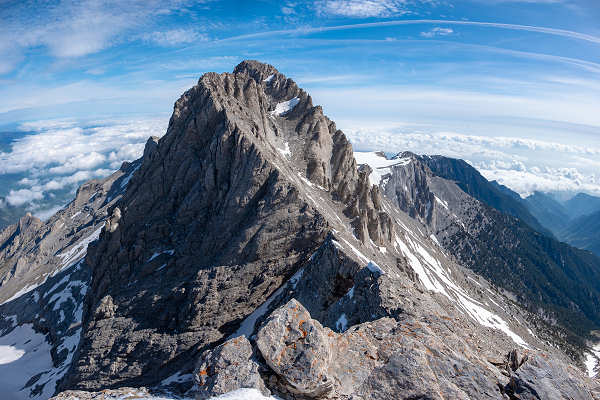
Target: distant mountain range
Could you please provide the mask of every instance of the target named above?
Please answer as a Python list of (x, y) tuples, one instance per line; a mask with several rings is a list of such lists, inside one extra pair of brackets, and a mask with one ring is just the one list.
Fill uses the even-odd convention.
[(600, 256), (600, 198), (586, 194), (580, 193), (565, 202), (559, 202), (551, 195), (539, 192), (535, 192), (523, 200), (531, 212), (541, 224), (550, 230), (560, 240), (582, 249), (589, 250)]
[[(486, 189), (471, 190), (470, 193), (494, 208), (517, 217), (539, 232), (551, 235), (559, 240), (578, 248), (591, 251), (600, 256), (600, 197), (580, 193), (565, 201), (560, 201), (551, 194), (536, 191), (524, 199), (520, 197), (517, 193), (493, 180), (491, 185), (504, 194), (504, 204), (479, 194)], [(521, 210), (525, 208), (526, 212), (515, 213), (514, 209)], [(478, 183), (484, 187), (488, 186), (479, 179)], [(462, 187), (470, 187), (463, 183)], [(470, 173), (477, 175), (477, 171)], [(455, 176), (460, 178), (460, 174)]]
[[(600, 303), (600, 277), (600, 258), (560, 242), (539, 225), (518, 194), (487, 180), (474, 168), (464, 161), (441, 156), (419, 156), (406, 152), (395, 157), (399, 159), (410, 159), (410, 163), (394, 166), (384, 192), (388, 198), (393, 198), (398, 207), (430, 226), (439, 242), (463, 263), (502, 288), (514, 294), (519, 303), (532, 311), (543, 308), (554, 315), (546, 319), (558, 319), (570, 341), (580, 342), (593, 325), (600, 323), (600, 315), (596, 305)], [(409, 182), (418, 182), (416, 193), (404, 190)], [(570, 303), (576, 297), (578, 306), (575, 310)]]

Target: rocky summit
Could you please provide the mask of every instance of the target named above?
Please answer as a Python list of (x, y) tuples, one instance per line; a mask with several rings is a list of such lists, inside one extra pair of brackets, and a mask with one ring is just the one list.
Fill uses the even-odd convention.
[[(0, 383), (7, 399), (210, 399), (599, 399), (600, 385), (584, 368), (584, 358), (592, 373), (597, 361), (585, 342), (565, 350), (550, 329), (539, 330), (538, 313), (476, 266), (481, 257), (465, 257), (466, 248), (481, 249), (484, 229), (495, 224), (476, 199), (445, 181), (436, 181), (426, 164), (407, 154), (391, 159), (376, 153), (355, 153), (348, 139), (301, 88), (270, 65), (245, 60), (230, 73), (207, 73), (176, 102), (165, 136), (148, 140), (142, 158), (126, 165), (110, 177), (81, 186), (74, 201), (46, 222), (27, 216), (0, 232), (0, 355)], [(26, 350), (24, 357), (11, 352), (19, 342)], [(445, 212), (431, 210), (436, 201)]]

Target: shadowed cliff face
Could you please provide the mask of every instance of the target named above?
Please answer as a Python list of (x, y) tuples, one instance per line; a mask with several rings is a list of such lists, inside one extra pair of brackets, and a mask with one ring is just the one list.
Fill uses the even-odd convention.
[(368, 171), (359, 171), (353, 158), (351, 145), (304, 91), (269, 65), (245, 61), (231, 74), (207, 74), (177, 101), (167, 133), (158, 143), (149, 140), (140, 168), (98, 242), (90, 248), (87, 260), (94, 272), (86, 307), (85, 334), (69, 384), (84, 388), (95, 388), (107, 385), (150, 382), (165, 373), (164, 367), (168, 362), (182, 363), (199, 349), (218, 342), (233, 332), (245, 317), (307, 261), (324, 240), (337, 214), (349, 219), (359, 239), (383, 244), (391, 241), (390, 217), (381, 210), (381, 194), (368, 184)]

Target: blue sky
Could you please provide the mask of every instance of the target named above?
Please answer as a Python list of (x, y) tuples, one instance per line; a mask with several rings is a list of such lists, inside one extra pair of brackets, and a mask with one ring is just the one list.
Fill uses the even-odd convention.
[(600, 4), (595, 0), (417, 0), (225, 1), (12, 1), (0, 0), (0, 128), (5, 139), (0, 140), (0, 179), (4, 187), (0, 195), (41, 210), (55, 189), (72, 191), (82, 179), (106, 174), (123, 160), (137, 156), (146, 134), (163, 134), (174, 101), (206, 71), (229, 71), (244, 58), (269, 62), (303, 86), (361, 150), (415, 151), (466, 158), (491, 179), (498, 179), (524, 195), (536, 189), (600, 192)]

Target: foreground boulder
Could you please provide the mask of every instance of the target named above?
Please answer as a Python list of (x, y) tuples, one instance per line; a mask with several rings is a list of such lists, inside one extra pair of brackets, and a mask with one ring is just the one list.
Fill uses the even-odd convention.
[(229, 340), (213, 349), (205, 351), (201, 356), (194, 372), (194, 377), (196, 381), (196, 400), (205, 399), (243, 388), (253, 388), (257, 389), (266, 396), (270, 395), (270, 391), (266, 387), (259, 373), (259, 365), (253, 359), (253, 350), (248, 340), (243, 335)]
[(332, 389), (333, 383), (327, 372), (331, 358), (330, 336), (334, 336), (333, 332), (327, 328), (323, 328), (319, 322), (312, 319), (306, 309), (293, 298), (285, 305), (272, 314), (258, 333), (257, 340), (257, 345), (268, 365), (287, 382), (290, 392), (314, 397), (325, 394)]

